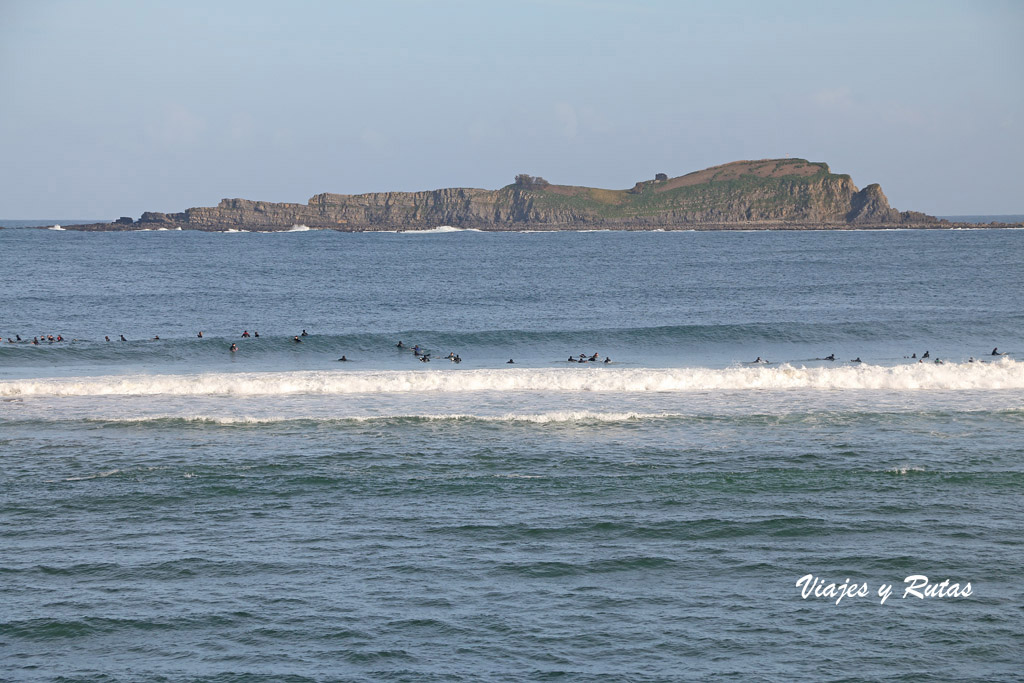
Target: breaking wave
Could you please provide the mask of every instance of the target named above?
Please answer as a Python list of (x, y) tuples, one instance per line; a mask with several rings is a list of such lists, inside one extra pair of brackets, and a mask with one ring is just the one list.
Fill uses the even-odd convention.
[(481, 230), (469, 228), (462, 228), (451, 226), (439, 226), (434, 228), (421, 230), (407, 230), (401, 231), (401, 234), (416, 234), (420, 235), (425, 234), (436, 234), (462, 232), (482, 232)]
[(887, 391), (976, 391), (1024, 389), (1024, 364), (1005, 358), (997, 363), (912, 364), (889, 367), (867, 365), (832, 368), (811, 368), (790, 366), (758, 367), (655, 369), (616, 369), (612, 368), (383, 371), (318, 371), (144, 375), (8, 380), (0, 382), (0, 396), (153, 396), (157, 395), (188, 396), (230, 395), (239, 396), (446, 393), (485, 392), (595, 392), (622, 393), (803, 390), (834, 391), (878, 390)]

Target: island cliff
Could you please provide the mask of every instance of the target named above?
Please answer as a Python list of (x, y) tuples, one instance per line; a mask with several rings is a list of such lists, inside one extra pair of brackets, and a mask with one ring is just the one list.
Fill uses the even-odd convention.
[(185, 229), (213, 231), (236, 230), (278, 231), (302, 227), (348, 231), (417, 230), (446, 226), (487, 230), (660, 229), (825, 229), (915, 227), (944, 227), (950, 225), (926, 214), (894, 210), (877, 183), (858, 190), (848, 175), (833, 174), (825, 163), (810, 162), (799, 158), (735, 162), (672, 178), (662, 173), (625, 191), (550, 184), (542, 178), (519, 174), (515, 183), (497, 190), (454, 188), (417, 192), (391, 192), (350, 195), (326, 193), (313, 196), (306, 204), (224, 199), (215, 207), (190, 208), (180, 213), (145, 212), (138, 221), (126, 217), (112, 223), (65, 227), (80, 230)]

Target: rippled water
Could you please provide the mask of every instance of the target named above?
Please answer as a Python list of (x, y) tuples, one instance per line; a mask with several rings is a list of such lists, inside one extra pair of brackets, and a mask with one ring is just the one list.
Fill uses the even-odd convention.
[[(496, 680), (525, 679), (1010, 680), (1022, 669), (1024, 538), (1024, 327), (1024, 232), (1013, 231), (840, 233), (294, 234), (107, 233), (0, 230), (0, 272), (5, 273), (0, 334), (0, 677), (15, 680)], [(795, 582), (809, 572), (830, 582), (868, 582), (868, 598), (802, 598)], [(969, 598), (902, 598), (903, 579), (914, 574), (973, 586)], [(429, 364), (394, 346), (399, 338), (433, 353)], [(896, 585), (885, 605), (874, 592), (882, 582)], [(49, 333), (69, 341), (32, 345), (30, 339)], [(610, 363), (567, 363), (581, 353)]]

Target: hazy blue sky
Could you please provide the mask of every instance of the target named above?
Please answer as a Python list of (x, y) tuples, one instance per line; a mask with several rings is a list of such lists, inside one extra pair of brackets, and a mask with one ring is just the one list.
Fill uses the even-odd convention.
[(1024, 213), (1024, 2), (1014, 0), (841, 2), (520, 0), (516, 2), (387, 0), (348, 2), (0, 0), (0, 218), (113, 217), (212, 205), (224, 197), (304, 202), (315, 193), (434, 189), (451, 186), (499, 188), (524, 171), (558, 183), (625, 189), (659, 171), (674, 176), (732, 160), (793, 156), (828, 162), (835, 172), (850, 173), (858, 187), (879, 181), (894, 206), (936, 214)]

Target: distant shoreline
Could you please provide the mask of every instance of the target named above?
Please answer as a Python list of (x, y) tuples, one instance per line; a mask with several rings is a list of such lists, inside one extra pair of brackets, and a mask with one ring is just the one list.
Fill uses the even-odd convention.
[(1015, 223), (996, 221), (906, 225), (894, 224), (870, 225), (813, 225), (742, 223), (646, 227), (587, 227), (517, 226), (504, 228), (436, 226), (429, 228), (364, 228), (352, 229), (304, 226), (300, 225), (287, 228), (270, 228), (266, 227), (240, 228), (231, 226), (198, 228), (179, 226), (173, 228), (161, 227), (156, 228), (139, 225), (110, 227), (106, 224), (51, 221), (0, 221), (0, 230), (48, 230), (78, 232), (195, 232), (218, 233), (280, 233), (329, 231), (334, 232), (395, 234), (408, 233), (485, 232), (491, 233), (560, 232), (749, 232), (859, 232), (977, 230), (1024, 229), (1024, 221)]
[[(964, 214), (935, 217), (947, 221), (949, 225), (974, 225), (988, 227), (994, 223), (996, 227), (1024, 227), (1024, 214), (1010, 213), (1012, 214)], [(108, 222), (102, 219), (94, 218), (28, 218), (22, 219), (0, 218), (0, 228), (46, 228), (58, 225), (62, 227), (73, 228), (77, 225), (92, 225)], [(957, 228), (943, 226), (932, 229), (955, 229)], [(680, 229), (701, 229), (692, 226)], [(901, 226), (894, 229), (906, 229)], [(848, 227), (845, 229), (862, 229)], [(262, 232), (271, 230), (256, 230)]]

